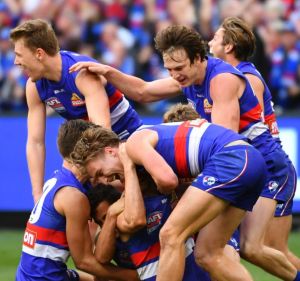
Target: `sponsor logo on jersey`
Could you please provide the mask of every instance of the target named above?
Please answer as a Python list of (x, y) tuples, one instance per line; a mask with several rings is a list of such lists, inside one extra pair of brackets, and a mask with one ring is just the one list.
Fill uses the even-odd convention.
[(161, 211), (157, 211), (152, 213), (147, 217), (147, 230), (148, 234), (149, 234), (156, 230), (161, 224), (162, 216), (163, 216)]
[(28, 229), (26, 229), (25, 232), (23, 241), (23, 245), (30, 248), (34, 248), (36, 240), (37, 234), (37, 233), (32, 231)]
[(45, 101), (46, 104), (57, 112), (62, 112), (66, 111), (65, 107), (62, 104), (59, 100), (59, 99), (55, 97), (52, 97), (46, 100)]
[(214, 177), (210, 176), (204, 176), (203, 179), (203, 184), (207, 186), (211, 186), (215, 184), (217, 181), (218, 180)]
[(277, 187), (278, 189), (279, 184), (275, 181), (270, 181), (268, 185), (269, 190), (272, 192), (276, 191)]
[(71, 99), (72, 105), (76, 107), (79, 106), (81, 106), (85, 104), (85, 101), (80, 98), (77, 94), (73, 93)]
[(204, 110), (206, 114), (210, 114), (212, 110), (212, 106), (209, 102), (207, 98), (203, 100), (203, 102)]

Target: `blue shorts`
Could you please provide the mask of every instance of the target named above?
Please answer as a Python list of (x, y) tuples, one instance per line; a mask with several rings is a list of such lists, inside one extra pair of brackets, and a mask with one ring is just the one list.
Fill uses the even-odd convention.
[(227, 243), (227, 245), (228, 245), (232, 246), (238, 253), (240, 250), (240, 232), (238, 227), (232, 235), (230, 239)]
[(225, 147), (220, 151), (214, 154), (205, 164), (202, 173), (192, 182), (192, 186), (210, 193), (217, 197), (229, 202), (234, 206), (249, 211), (251, 211), (259, 196), (265, 183), (266, 175), (266, 168), (265, 161), (260, 152), (250, 145), (239, 145), (233, 146)]
[(295, 175), (295, 170), (291, 162), (286, 154), (282, 149), (283, 148), (279, 148), (274, 151), (268, 155), (264, 156), (267, 166), (267, 176), (266, 183), (262, 191), (261, 196), (263, 197), (270, 198), (276, 200), (280, 204), (286, 205), (285, 203), (289, 204), (293, 197), (295, 192), (296, 180)]
[(199, 280), (204, 281), (211, 281), (209, 274), (198, 265), (196, 264), (194, 255), (193, 253), (186, 257), (185, 262), (185, 268), (184, 275), (182, 280), (185, 281), (195, 281)]
[(285, 196), (285, 201), (278, 202), (276, 208), (274, 216), (276, 217), (287, 216), (292, 214), (293, 200), (296, 190), (297, 180), (297, 176), (296, 171), (292, 163), (290, 162), (289, 161), (288, 179), (284, 189), (282, 189), (282, 196), (286, 195)]

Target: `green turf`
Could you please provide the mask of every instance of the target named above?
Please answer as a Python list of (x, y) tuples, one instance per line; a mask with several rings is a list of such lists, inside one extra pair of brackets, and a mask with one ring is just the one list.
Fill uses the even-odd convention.
[[(0, 281), (14, 281), (14, 276), (17, 265), (18, 264), (21, 251), (21, 243), (23, 235), (23, 231), (9, 230), (0, 230)], [(280, 280), (266, 273), (260, 269), (250, 264), (243, 261), (243, 262), (249, 270), (254, 278), (254, 280), (261, 281), (275, 281)], [(300, 256), (300, 232), (293, 232), (290, 236), (289, 245), (293, 252), (299, 256)]]

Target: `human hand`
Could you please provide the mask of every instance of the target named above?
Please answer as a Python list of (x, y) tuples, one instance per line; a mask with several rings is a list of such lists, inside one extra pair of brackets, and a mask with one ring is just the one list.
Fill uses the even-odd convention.
[(69, 69), (69, 73), (70, 73), (84, 69), (85, 69), (96, 74), (105, 76), (108, 70), (108, 66), (106, 65), (90, 61), (81, 61), (83, 62), (78, 62), (72, 65)]

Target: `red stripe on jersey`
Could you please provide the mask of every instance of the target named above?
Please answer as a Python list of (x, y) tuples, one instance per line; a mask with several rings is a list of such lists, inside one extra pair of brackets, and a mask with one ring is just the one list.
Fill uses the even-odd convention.
[(122, 93), (118, 90), (115, 90), (114, 94), (113, 95), (109, 97), (109, 104), (110, 108), (112, 107), (120, 101), (123, 97)]
[(145, 250), (131, 255), (131, 259), (135, 266), (139, 267), (140, 266), (144, 263), (152, 259), (157, 258), (159, 257), (160, 251), (160, 243), (158, 242), (156, 243)]
[(278, 125), (276, 119), (276, 115), (273, 113), (269, 114), (271, 115), (266, 115), (265, 118), (265, 123), (268, 127), (272, 135), (277, 135), (279, 134), (279, 130)]
[(255, 107), (248, 111), (242, 114), (240, 117), (239, 131), (242, 130), (252, 123), (256, 123), (263, 120), (261, 118), (262, 114), (262, 110), (259, 104), (258, 103)]
[(35, 232), (36, 234), (36, 241), (38, 240), (52, 243), (60, 245), (64, 247), (68, 247), (67, 238), (66, 239), (66, 234), (64, 231), (60, 231), (52, 229), (48, 229), (43, 227), (41, 227), (28, 223), (27, 224), (26, 231)]
[(186, 123), (185, 121), (183, 124), (179, 126), (177, 130), (174, 138), (175, 158), (176, 166), (180, 177), (188, 177), (189, 175), (187, 159), (187, 151), (186, 147), (187, 139), (187, 135), (190, 129), (191, 128), (186, 126), (185, 127)]

